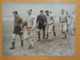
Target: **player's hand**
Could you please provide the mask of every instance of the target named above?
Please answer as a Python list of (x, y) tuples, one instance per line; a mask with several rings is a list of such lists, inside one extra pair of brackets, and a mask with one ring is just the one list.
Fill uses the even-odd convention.
[(30, 29), (33, 31), (34, 29), (35, 28)]
[(23, 30), (21, 30), (20, 33), (23, 33)]
[(46, 26), (47, 24), (45, 21), (44, 25)]
[(23, 32), (23, 30), (19, 31), (22, 32)]
[(36, 28), (38, 28), (38, 24), (36, 24)]

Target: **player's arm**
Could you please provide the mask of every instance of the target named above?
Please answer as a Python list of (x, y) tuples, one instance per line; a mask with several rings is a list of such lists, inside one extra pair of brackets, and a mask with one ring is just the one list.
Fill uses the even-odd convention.
[(37, 25), (39, 18), (39, 16), (37, 16), (36, 23)]
[(66, 23), (68, 26), (68, 19), (66, 15), (65, 20), (66, 18)]
[(47, 23), (47, 18), (48, 17), (44, 16), (45, 18), (45, 22), (44, 24), (46, 27)]
[(61, 15), (59, 18), (59, 27), (60, 25), (61, 19)]
[(36, 27), (38, 27), (39, 17), (40, 16), (37, 16), (36, 23)]
[(21, 29), (23, 29), (22, 25), (23, 21), (21, 17), (20, 20), (20, 25)]
[(33, 21), (32, 31), (36, 26), (36, 18), (34, 16), (32, 21)]
[(51, 19), (53, 22), (54, 24), (54, 17), (52, 16), (51, 15)]

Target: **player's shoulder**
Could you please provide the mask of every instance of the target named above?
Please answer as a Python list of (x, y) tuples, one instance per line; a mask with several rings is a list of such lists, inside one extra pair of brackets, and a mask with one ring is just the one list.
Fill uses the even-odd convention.
[(37, 17), (41, 17), (41, 15), (37, 15)]

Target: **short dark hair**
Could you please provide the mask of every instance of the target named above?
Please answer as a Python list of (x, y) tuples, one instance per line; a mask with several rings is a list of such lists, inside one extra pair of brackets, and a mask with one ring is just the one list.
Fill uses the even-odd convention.
[(66, 10), (62, 9), (60, 10), (64, 11)]
[(32, 11), (32, 9), (29, 10)]
[(47, 9), (45, 12), (49, 13), (49, 11)]
[(12, 12), (18, 14), (18, 12), (16, 11)]
[(40, 12), (43, 12), (43, 10), (40, 10)]

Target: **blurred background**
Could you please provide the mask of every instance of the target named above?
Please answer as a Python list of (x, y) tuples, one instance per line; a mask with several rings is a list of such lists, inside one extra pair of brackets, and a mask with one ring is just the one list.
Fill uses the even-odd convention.
[(29, 2), (31, 3), (3, 3), (2, 6), (3, 6), (2, 10), (3, 12), (1, 13), (3, 13), (2, 17), (3, 15), (3, 20), (13, 20), (14, 16), (13, 18), (13, 13), (11, 12), (16, 11), (18, 11), (19, 14), (22, 19), (24, 20), (27, 15), (27, 10), (32, 9), (33, 11), (32, 15), (33, 14), (35, 16), (37, 16), (38, 15), (40, 10), (45, 10), (43, 11), (47, 10), (52, 11), (53, 15), (53, 16), (58, 17), (59, 16), (61, 12), (60, 11), (61, 9), (65, 9), (65, 11), (69, 11), (70, 15), (74, 10), (75, 12), (76, 6), (76, 4), (74, 3), (64, 3), (54, 2), (56, 3), (52, 2), (50, 2), (44, 3), (46, 2), (39, 3), (35, 3), (37, 2), (33, 3)]

